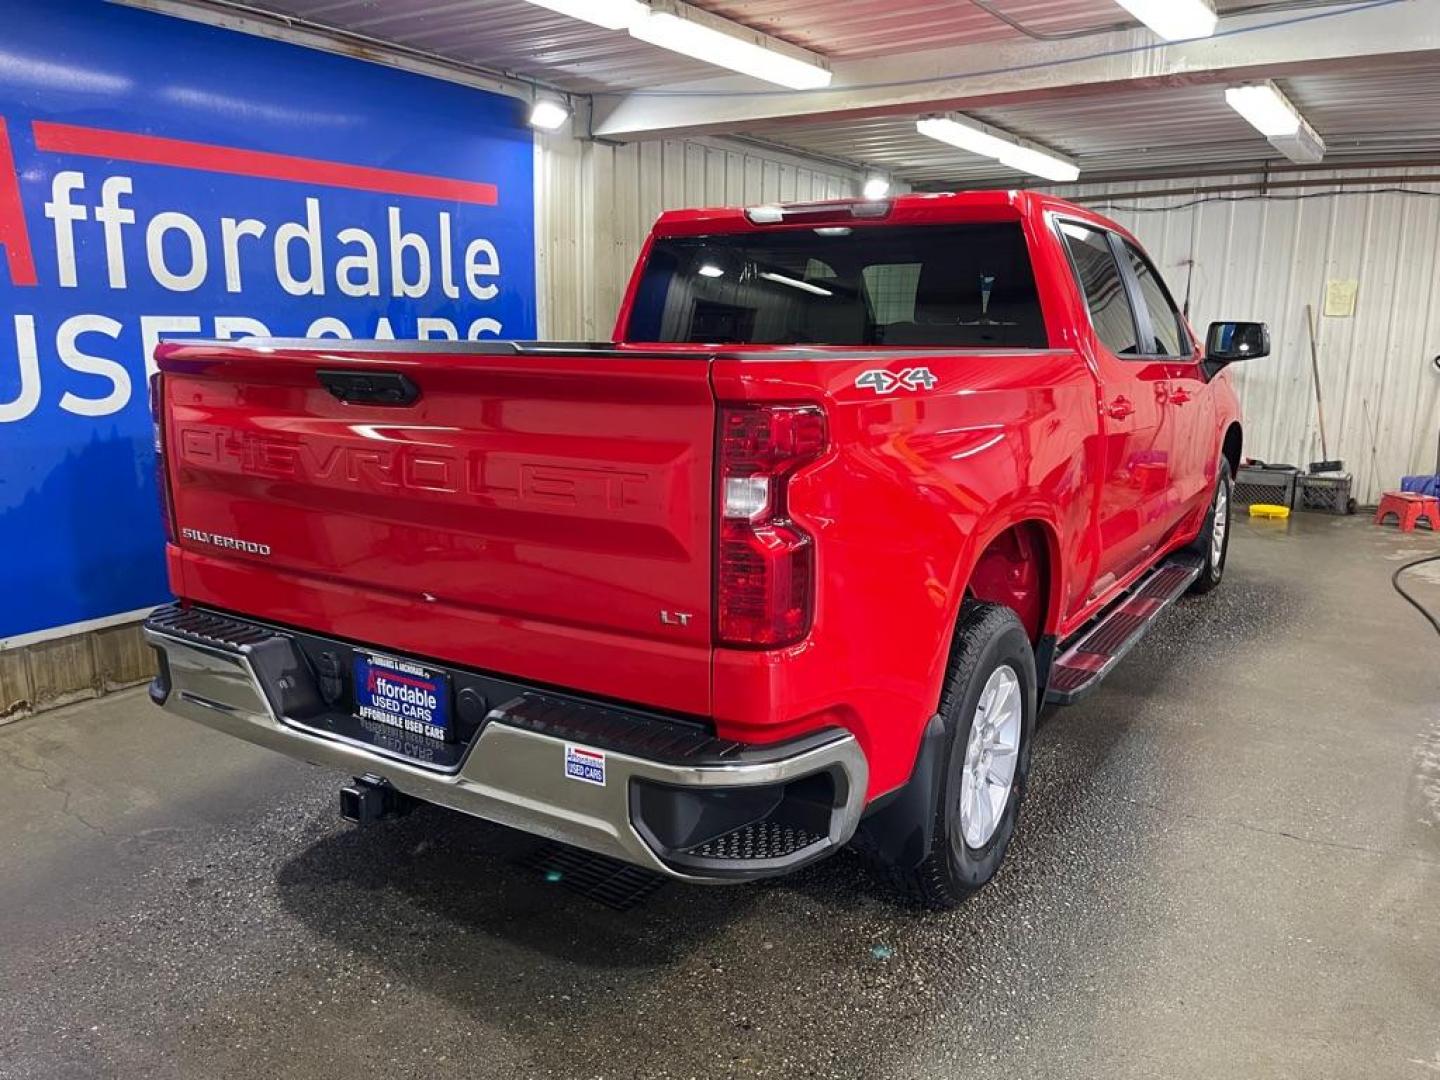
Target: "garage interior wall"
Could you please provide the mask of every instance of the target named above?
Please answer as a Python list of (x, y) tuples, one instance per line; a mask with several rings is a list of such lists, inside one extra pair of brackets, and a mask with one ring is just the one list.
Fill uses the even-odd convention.
[[(1182, 194), (1193, 190), (1258, 184), (1256, 174), (1144, 184), (1144, 189), (1167, 188), (1178, 194), (1134, 199), (1135, 184), (1056, 189), (1117, 220), (1141, 238), (1182, 303), (1192, 262), (1190, 321), (1202, 335), (1212, 319), (1262, 320), (1271, 324), (1271, 358), (1233, 366), (1246, 423), (1245, 455), (1303, 467), (1322, 458), (1315, 405), (1305, 305), (1314, 307), (1329, 457), (1342, 459), (1354, 478), (1352, 496), (1372, 506), (1403, 475), (1434, 472), (1440, 423), (1440, 372), (1432, 362), (1440, 345), (1440, 181), (1397, 180), (1392, 170), (1306, 173), (1306, 187)], [(1327, 282), (1358, 281), (1353, 317), (1324, 317)], [(1355, 187), (1334, 187), (1339, 177), (1384, 179)]]
[(843, 168), (711, 139), (653, 141), (628, 144), (599, 143), (562, 136), (537, 136), (535, 154), (537, 273), (540, 337), (555, 340), (609, 341), (618, 309), (640, 247), (656, 218), (664, 209), (754, 204), (857, 196), (863, 176)]
[[(1176, 193), (1133, 197), (1134, 184), (1080, 185), (1057, 190), (1113, 217), (1141, 238), (1182, 302), (1189, 284), (1191, 320), (1201, 334), (1212, 319), (1256, 319), (1271, 324), (1273, 356), (1231, 369), (1247, 417), (1246, 456), (1303, 466), (1322, 458), (1304, 306), (1314, 306), (1329, 456), (1343, 459), (1354, 478), (1353, 496), (1371, 505), (1403, 475), (1433, 471), (1440, 428), (1440, 373), (1432, 364), (1440, 343), (1440, 180), (1395, 181), (1394, 171), (1335, 170), (1307, 174), (1307, 187), (1260, 190), (1258, 173), (1147, 183), (1145, 189)], [(836, 165), (776, 154), (719, 139), (673, 140), (618, 145), (544, 136), (536, 142), (537, 264), (541, 337), (562, 340), (606, 340), (640, 245), (658, 213), (669, 208), (841, 197), (857, 194), (863, 175)], [(1348, 318), (1323, 316), (1330, 281), (1357, 281), (1354, 314)], [(1335, 179), (1380, 178), (1376, 184), (1336, 187)], [(1190, 195), (1196, 187), (1242, 189)]]

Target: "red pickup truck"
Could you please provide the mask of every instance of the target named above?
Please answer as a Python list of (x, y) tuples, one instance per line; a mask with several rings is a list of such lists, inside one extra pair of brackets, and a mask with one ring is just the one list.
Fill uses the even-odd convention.
[(1202, 349), (1137, 241), (1113, 222), (1058, 199), (1018, 191), (666, 212), (646, 242), (610, 343), (247, 341), (162, 344), (153, 391), (174, 603), (145, 624), (161, 663), (150, 696), (172, 712), (357, 778), (340, 793), (344, 815), (365, 822), (422, 799), (695, 882), (736, 881), (791, 871), (854, 840), (924, 904), (952, 905), (994, 876), (1016, 825), (1038, 708), (1085, 695), (1180, 593), (1213, 589), (1225, 568), (1231, 483), (1243, 437), (1226, 364), (1268, 353), (1263, 323), (1215, 323)]

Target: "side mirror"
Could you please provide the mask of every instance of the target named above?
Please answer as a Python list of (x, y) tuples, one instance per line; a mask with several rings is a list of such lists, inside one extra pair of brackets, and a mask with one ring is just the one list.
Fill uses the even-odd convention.
[(1205, 355), (1206, 363), (1217, 369), (1229, 363), (1268, 356), (1270, 352), (1270, 337), (1267, 324), (1255, 322), (1215, 322), (1210, 324), (1207, 335)]

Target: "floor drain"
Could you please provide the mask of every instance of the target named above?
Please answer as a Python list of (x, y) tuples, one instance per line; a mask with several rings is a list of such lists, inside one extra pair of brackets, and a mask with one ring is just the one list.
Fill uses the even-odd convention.
[(521, 864), (536, 871), (548, 882), (561, 885), (572, 891), (618, 911), (630, 910), (657, 891), (667, 880), (664, 876), (608, 857), (557, 843), (547, 842), (519, 860)]

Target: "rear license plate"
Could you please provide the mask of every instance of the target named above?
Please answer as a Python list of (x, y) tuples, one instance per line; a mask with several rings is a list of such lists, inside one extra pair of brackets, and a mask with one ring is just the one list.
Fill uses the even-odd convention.
[(383, 655), (357, 651), (354, 656), (354, 681), (355, 715), (361, 719), (383, 724), (411, 733), (438, 740), (451, 739), (449, 678), (446, 674), (409, 661)]

